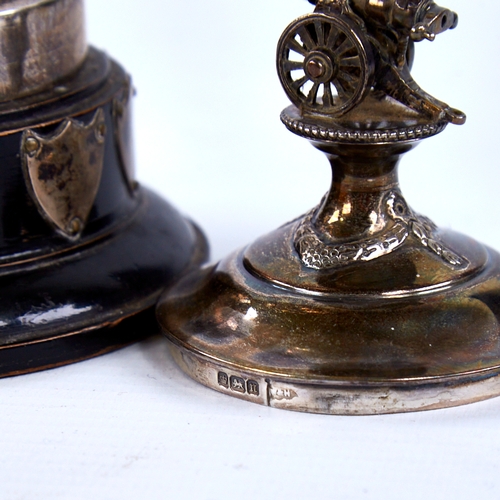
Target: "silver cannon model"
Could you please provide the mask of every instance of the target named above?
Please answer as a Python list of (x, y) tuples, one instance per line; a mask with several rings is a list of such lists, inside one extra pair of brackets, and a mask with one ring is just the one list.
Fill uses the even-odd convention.
[(436, 35), (457, 26), (459, 16), (450, 10), (439, 6), (431, 0), (308, 0), (316, 6), (315, 11), (292, 22), (284, 32), (278, 45), (278, 72), (285, 91), (293, 103), (305, 114), (311, 113), (339, 117), (350, 112), (364, 100), (368, 94), (388, 96), (417, 112), (438, 120), (459, 124), (465, 123), (465, 115), (426, 93), (413, 79), (410, 73), (414, 56), (414, 42), (435, 39)]

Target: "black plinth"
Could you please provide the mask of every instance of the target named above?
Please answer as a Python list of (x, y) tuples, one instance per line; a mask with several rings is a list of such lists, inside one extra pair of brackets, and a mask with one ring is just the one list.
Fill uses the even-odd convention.
[[(161, 291), (191, 267), (202, 262), (207, 256), (207, 245), (200, 231), (166, 202), (151, 192), (138, 186), (133, 178), (127, 156), (129, 138), (121, 117), (127, 114), (117, 106), (127, 106), (130, 80), (122, 68), (98, 51), (91, 49), (86, 62), (77, 74), (58, 86), (39, 95), (3, 104), (0, 108), (0, 255), (0, 376), (25, 373), (85, 359), (126, 345), (156, 332), (153, 307)], [(28, 179), (26, 163), (26, 134), (47, 137), (55, 133), (70, 119), (82, 127), (88, 126), (96, 116), (104, 116), (105, 130), (102, 170), (97, 190), (83, 228), (76, 226), (77, 235), (63, 234), (46, 216), (31, 184), (45, 179)]]

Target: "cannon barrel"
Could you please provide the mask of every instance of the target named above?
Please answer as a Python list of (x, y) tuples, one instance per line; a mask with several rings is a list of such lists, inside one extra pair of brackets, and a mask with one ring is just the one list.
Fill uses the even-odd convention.
[(403, 30), (415, 41), (426, 39), (433, 40), (438, 33), (455, 28), (458, 22), (458, 15), (449, 9), (441, 7), (431, 0), (361, 0), (349, 0), (353, 10), (365, 20), (383, 27), (388, 26), (398, 30)]

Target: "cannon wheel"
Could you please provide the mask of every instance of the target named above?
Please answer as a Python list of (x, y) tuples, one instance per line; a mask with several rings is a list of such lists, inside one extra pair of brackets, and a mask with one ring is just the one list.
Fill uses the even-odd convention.
[(278, 44), (277, 57), (278, 74), (285, 91), (292, 102), (303, 111), (339, 116), (354, 108), (364, 97), (371, 86), (374, 72), (374, 61), (371, 46), (354, 23), (335, 16), (323, 14), (311, 14), (296, 20), (286, 28)]

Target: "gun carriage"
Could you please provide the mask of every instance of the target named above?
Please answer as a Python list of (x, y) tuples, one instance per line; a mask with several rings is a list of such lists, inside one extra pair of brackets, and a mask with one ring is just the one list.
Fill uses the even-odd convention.
[(287, 27), (278, 43), (278, 73), (282, 84), (289, 98), (300, 110), (302, 114), (320, 114), (337, 117), (347, 114), (359, 105), (369, 94), (378, 100), (388, 96), (419, 113), (436, 120), (460, 124), (465, 123), (465, 115), (426, 93), (413, 79), (410, 73), (414, 56), (414, 43), (424, 40), (433, 41), (438, 34), (456, 27), (458, 22), (457, 14), (428, 0), (308, 0), (316, 6), (315, 11), (296, 20)]

